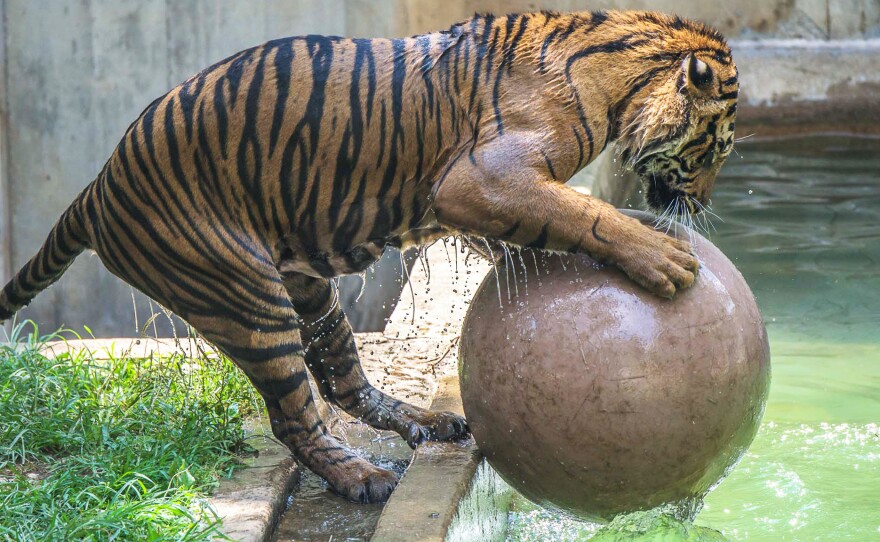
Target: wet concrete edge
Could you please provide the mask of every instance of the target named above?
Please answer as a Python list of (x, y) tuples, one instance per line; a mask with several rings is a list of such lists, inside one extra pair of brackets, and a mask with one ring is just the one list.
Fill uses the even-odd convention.
[(268, 542), (271, 538), (276, 525), (285, 508), (287, 498), (296, 482), (298, 466), (288, 449), (270, 438), (259, 436), (261, 431), (257, 430), (252, 433), (257, 441), (250, 444), (259, 452), (255, 457), (247, 459), (245, 467), (235, 472), (231, 478), (222, 480), (219, 486), (207, 503), (222, 521), (216, 540), (234, 540), (240, 542)]
[[(371, 542), (443, 542), (456, 513), (459, 502), (465, 494), (480, 462), (481, 456), (472, 438), (465, 441), (449, 443), (425, 443), (416, 449), (411, 463), (383, 511)], [(442, 378), (431, 406), (432, 410), (444, 410), (463, 414), (457, 375)]]

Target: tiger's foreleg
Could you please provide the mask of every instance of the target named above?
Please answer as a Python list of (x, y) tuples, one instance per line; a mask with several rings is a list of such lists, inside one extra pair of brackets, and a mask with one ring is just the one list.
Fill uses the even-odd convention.
[(440, 224), (449, 228), (522, 246), (568, 252), (584, 252), (599, 260), (615, 264), (637, 283), (661, 296), (672, 297), (676, 291), (690, 286), (696, 278), (698, 264), (689, 244), (642, 225), (639, 221), (621, 214), (610, 204), (576, 191), (556, 180), (544, 156), (535, 150), (541, 143), (541, 138), (524, 135), (506, 135), (478, 149), (469, 157), (463, 156), (433, 188), (433, 209)]
[(468, 434), (467, 424), (462, 417), (448, 412), (431, 412), (395, 399), (372, 386), (368, 381), (361, 366), (353, 334), (330, 281), (300, 274), (284, 275), (284, 282), (296, 311), (302, 320), (301, 334), (305, 348), (305, 362), (326, 398), (353, 416), (376, 428), (392, 430), (400, 434), (412, 448), (426, 440), (449, 440), (463, 437)]

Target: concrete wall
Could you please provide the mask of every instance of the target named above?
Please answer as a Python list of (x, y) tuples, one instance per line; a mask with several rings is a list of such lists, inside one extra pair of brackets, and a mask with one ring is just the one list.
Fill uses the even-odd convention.
[[(11, 254), (12, 225), (10, 216), (9, 191), (9, 177), (7, 173), (7, 166), (8, 158), (6, 137), (8, 133), (8, 102), (6, 98), (7, 85), (6, 80), (6, 69), (0, 69), (0, 282), (11, 276), (12, 269)], [(5, 32), (5, 3), (0, 2), (0, 24), (0, 46), (0, 62), (5, 66), (6, 53)]]
[(880, 3), (876, 0), (731, 0), (725, 1), (663, 0), (451, 0), (436, 2), (432, 0), (402, 0), (376, 1), (364, 0), (351, 3), (365, 5), (375, 3), (387, 10), (390, 26), (386, 23), (382, 27), (398, 33), (420, 32), (434, 29), (438, 23), (465, 18), (477, 11), (508, 12), (542, 9), (571, 10), (616, 9), (646, 9), (678, 13), (711, 24), (730, 37), (772, 37), (834, 39), (872, 37), (880, 37)]
[[(722, 3), (679, 0), (549, 0), (545, 1), (495, 0), (281, 0), (0, 0), (3, 19), (0, 59), (3, 64), (0, 79), (0, 280), (5, 281), (40, 245), (56, 217), (99, 170), (126, 127), (152, 99), (192, 73), (243, 48), (280, 36), (311, 33), (369, 36), (405, 35), (444, 27), (477, 11), (509, 12), (546, 8), (563, 10), (626, 7), (673, 11), (714, 24), (731, 37), (863, 38), (880, 35), (880, 0), (732, 0)], [(150, 302), (107, 273), (95, 256), (83, 255), (58, 284), (43, 294), (20, 316), (35, 319), (46, 332), (63, 324), (80, 330), (86, 324), (99, 336), (134, 335), (136, 318), (142, 325), (150, 312)]]

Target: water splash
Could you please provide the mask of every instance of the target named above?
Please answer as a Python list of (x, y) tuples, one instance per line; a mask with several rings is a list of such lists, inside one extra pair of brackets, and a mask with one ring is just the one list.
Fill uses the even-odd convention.
[(519, 297), (518, 281), (511, 251), (506, 243), (501, 242), (500, 244), (504, 252), (505, 260), (504, 264), (505, 268), (505, 273), (507, 280), (507, 284), (508, 302), (511, 302), (511, 292), (509, 274), (512, 270), (514, 277), (514, 293), (515, 297)]
[(523, 281), (525, 289), (526, 294), (528, 294), (528, 273), (526, 265), (522, 255), (523, 249), (517, 247), (516, 251), (523, 273)]
[(412, 283), (408, 267), (404, 258), (404, 253), (399, 251), (400, 264), (403, 271), (406, 277), (408, 287), (410, 291), (412, 304), (411, 325), (415, 325), (416, 302), (414, 289)]
[[(489, 243), (485, 238), (480, 238), (484, 243), (489, 254), (490, 261), (491, 261), (496, 282), (497, 291), (499, 303), (499, 307), (503, 308), (503, 303), (501, 294), (499, 273), (498, 272), (497, 261), (491, 247)], [(508, 289), (508, 295), (509, 293), (509, 287)]]
[(687, 520), (682, 520), (659, 509), (618, 516), (608, 525), (597, 531), (591, 540), (595, 542), (727, 542), (729, 540), (716, 530), (696, 525)]
[(361, 272), (356, 275), (361, 279), (361, 284), (358, 295), (356, 297), (354, 302), (356, 303), (359, 302), (365, 291), (367, 282), (366, 277), (366, 271)]

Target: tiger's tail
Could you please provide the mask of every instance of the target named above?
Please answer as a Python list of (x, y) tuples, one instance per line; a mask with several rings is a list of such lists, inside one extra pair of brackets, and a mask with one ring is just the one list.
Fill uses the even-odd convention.
[(19, 270), (0, 292), (0, 324), (9, 319), (20, 309), (28, 304), (35, 296), (58, 280), (78, 255), (91, 246), (91, 228), (85, 219), (85, 204), (92, 193), (93, 183), (80, 194), (64, 212), (54, 226), (40, 250)]

